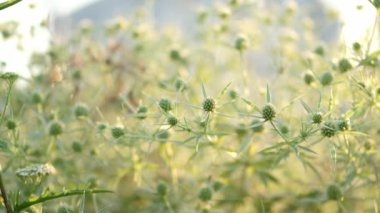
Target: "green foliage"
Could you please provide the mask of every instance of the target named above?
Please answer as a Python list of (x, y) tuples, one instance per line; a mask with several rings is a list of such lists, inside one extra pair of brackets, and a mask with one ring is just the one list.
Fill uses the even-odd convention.
[[(378, 179), (380, 118), (380, 52), (372, 41), (362, 40), (354, 43), (351, 47), (339, 40), (332, 44), (321, 41), (316, 35), (312, 20), (307, 19), (294, 1), (289, 1), (282, 9), (276, 4), (265, 4), (265, 10), (250, 1), (232, 0), (224, 4), (212, 5), (198, 11), (195, 35), (172, 28), (156, 28), (150, 19), (148, 7), (130, 14), (128, 18), (117, 18), (102, 26), (85, 23), (71, 36), (59, 41), (53, 40), (47, 52), (33, 54), (28, 68), (34, 72), (27, 79), (8, 71), (8, 66), (0, 65), (1, 99), (0, 130), (1, 198), (0, 211), (51, 212), (271, 212), (375, 212), (380, 204), (378, 194), (375, 189), (380, 184)], [(17, 36), (18, 23), (0, 23), (1, 38), (5, 41)], [(264, 70), (259, 70), (254, 56), (262, 55), (259, 62), (268, 63)], [(369, 1), (377, 8), (377, 1)]]

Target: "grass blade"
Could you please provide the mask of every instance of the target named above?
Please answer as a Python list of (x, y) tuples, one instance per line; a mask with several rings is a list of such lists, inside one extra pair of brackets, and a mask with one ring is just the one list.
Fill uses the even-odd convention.
[(272, 100), (271, 95), (270, 89), (268, 83), (267, 86), (267, 94), (266, 92), (267, 103), (271, 103)]

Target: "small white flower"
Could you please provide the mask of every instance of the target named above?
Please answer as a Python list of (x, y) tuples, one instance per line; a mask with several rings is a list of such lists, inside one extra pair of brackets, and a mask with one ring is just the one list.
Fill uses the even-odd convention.
[(55, 172), (55, 168), (52, 165), (48, 164), (33, 164), (24, 168), (18, 169), (16, 171), (16, 175), (22, 178), (33, 177), (41, 177), (56, 173)]

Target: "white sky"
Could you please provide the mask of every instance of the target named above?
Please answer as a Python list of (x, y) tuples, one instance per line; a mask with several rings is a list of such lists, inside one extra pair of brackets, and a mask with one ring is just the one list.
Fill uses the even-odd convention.
[[(50, 11), (50, 16), (53, 16), (57, 14), (66, 14), (96, 0), (25, 0), (16, 5), (0, 12), (0, 25), (3, 21), (10, 20), (17, 20), (20, 24), (20, 32), (24, 37), (23, 48), (22, 52), (16, 48), (18, 42), (15, 40), (5, 42), (0, 39), (0, 61), (4, 61), (7, 62), (7, 71), (12, 71), (28, 75), (27, 74), (28, 72), (27, 68), (28, 58), (31, 52), (46, 50), (50, 36), (48, 31), (36, 31), (34, 38), (30, 34), (30, 27), (39, 24), (41, 20), (47, 18)], [(342, 37), (346, 42), (349, 47), (354, 42), (360, 40), (366, 35), (368, 35), (368, 28), (373, 25), (375, 15), (375, 11), (368, 1), (364, 0), (321, 0), (336, 9), (340, 14), (343, 20), (344, 26), (342, 34)], [(362, 5), (364, 8), (360, 11), (356, 10), (357, 5)], [(35, 9), (31, 10), (29, 8), (30, 3), (36, 5)], [(0, 0), (0, 2), (4, 2), (4, 0)]]
[[(37, 52), (46, 50), (50, 36), (49, 31), (40, 29), (35, 31), (35, 36), (31, 36), (30, 31), (31, 26), (39, 25), (42, 19), (46, 19), (50, 16), (53, 16), (59, 14), (66, 14), (96, 0), (23, 0), (23, 1), (15, 5), (0, 12), (0, 24), (4, 21), (14, 20), (20, 23), (19, 28), (19, 32), (23, 35), (22, 50), (18, 49), (17, 46), (19, 43), (18, 39), (12, 39), (5, 42), (0, 39), (0, 61), (3, 61), (7, 63), (6, 70), (19, 73), (23, 75), (27, 76), (29, 72), (27, 68), (29, 57), (32, 52)], [(32, 10), (28, 7), (33, 3), (36, 7)], [(4, 0), (0, 0), (0, 2), (4, 2)]]

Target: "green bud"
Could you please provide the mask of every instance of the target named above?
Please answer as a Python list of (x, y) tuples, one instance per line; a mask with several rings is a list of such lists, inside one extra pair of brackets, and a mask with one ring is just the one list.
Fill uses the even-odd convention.
[(38, 104), (42, 103), (42, 98), (40, 94), (38, 93), (33, 93), (32, 96), (32, 101), (34, 104)]
[(219, 181), (215, 181), (212, 186), (213, 190), (216, 192), (222, 189), (223, 185), (224, 184)]
[(229, 93), (229, 97), (233, 100), (237, 99), (238, 97), (238, 93), (234, 90), (230, 90)]
[(206, 202), (211, 200), (212, 198), (212, 191), (209, 187), (205, 187), (201, 189), (198, 195), (198, 198), (203, 201)]
[(231, 13), (230, 9), (227, 7), (222, 7), (218, 9), (218, 14), (221, 19), (228, 19), (226, 18), (230, 17)]
[(330, 121), (326, 121), (321, 128), (321, 134), (325, 137), (329, 137), (327, 138), (333, 137), (336, 133), (336, 127), (334, 122)]
[(182, 91), (186, 88), (186, 84), (183, 80), (179, 79), (176, 79), (175, 83), (175, 87), (176, 91)]
[(81, 71), (79, 70), (74, 70), (74, 72), (72, 74), (72, 78), (75, 80), (80, 80), (82, 77)]
[(210, 98), (206, 98), (203, 102), (202, 107), (205, 112), (212, 112), (214, 111), (216, 107), (216, 103), (214, 99)]
[(167, 123), (171, 126), (175, 126), (178, 122), (178, 119), (177, 118), (173, 116), (169, 116), (167, 119)]
[(323, 73), (320, 77), (320, 81), (323, 86), (327, 86), (331, 84), (333, 82), (334, 78), (331, 72), (327, 71)]
[(347, 59), (344, 58), (342, 59), (338, 62), (338, 68), (341, 73), (347, 72), (348, 71), (352, 69), (353, 68), (351, 64)]
[(97, 128), (99, 131), (104, 131), (107, 127), (108, 126), (104, 123), (98, 123)]
[(15, 121), (13, 120), (9, 120), (6, 122), (6, 126), (9, 130), (13, 130), (16, 129), (17, 125)]
[(289, 127), (285, 125), (281, 125), (279, 129), (282, 134), (284, 135), (288, 134), (290, 130), (289, 131)]
[(74, 108), (74, 114), (76, 118), (80, 118), (87, 117), (89, 114), (89, 110), (87, 105), (83, 103), (77, 103)]
[(64, 126), (62, 122), (58, 121), (52, 121), (49, 125), (49, 135), (52, 136), (57, 136), (63, 133), (63, 126)]
[(248, 38), (244, 35), (240, 35), (236, 38), (234, 47), (239, 51), (243, 51), (248, 48), (249, 44), (249, 42)]
[(113, 138), (116, 139), (120, 138), (121, 137), (125, 134), (124, 131), (124, 129), (120, 127), (114, 127), (112, 128), (111, 129), (111, 133)]
[(340, 119), (342, 120), (338, 120), (336, 124), (338, 130), (341, 131), (346, 131), (351, 129), (350, 120), (348, 119)]
[(204, 23), (208, 15), (207, 11), (206, 11), (202, 9), (202, 10), (197, 11), (197, 19), (199, 23)]
[(322, 56), (326, 55), (325, 54), (324, 48), (322, 46), (318, 46), (314, 51), (315, 54)]
[(146, 113), (148, 112), (148, 108), (144, 105), (140, 106), (139, 106), (136, 113), (137, 113), (136, 117), (139, 119), (141, 119), (141, 120), (146, 118), (147, 117)]
[(158, 195), (163, 196), (165, 196), (167, 193), (167, 186), (163, 183), (159, 183), (157, 186), (156, 190)]
[(274, 119), (276, 116), (276, 112), (274, 106), (271, 104), (269, 103), (263, 107), (262, 112), (262, 116), (265, 120), (266, 121)]
[(356, 43), (353, 43), (353, 49), (356, 53), (357, 52), (361, 51), (361, 46), (358, 42), (354, 42)]
[(329, 185), (327, 189), (327, 198), (330, 200), (340, 200), (343, 196), (343, 194), (339, 186), (335, 185), (334, 183), (333, 185)]
[(172, 49), (169, 54), (171, 59), (174, 61), (182, 61), (183, 59), (183, 57), (180, 51), (176, 49)]
[(76, 141), (75, 140), (72, 144), (72, 150), (77, 153), (81, 153), (82, 151), (82, 146), (80, 142)]
[(159, 100), (159, 106), (164, 112), (168, 112), (168, 111), (172, 110), (172, 106), (171, 101), (165, 98), (163, 98)]
[(314, 113), (312, 116), (312, 122), (316, 124), (320, 124), (322, 122), (323, 118), (323, 116), (321, 112), (316, 112), (318, 113)]
[(157, 139), (162, 140), (166, 140), (170, 137), (170, 133), (166, 130), (163, 130), (159, 131), (156, 135)]
[(315, 79), (315, 78), (312, 72), (310, 71), (308, 71), (303, 74), (303, 79), (306, 84), (309, 85), (316, 80)]

